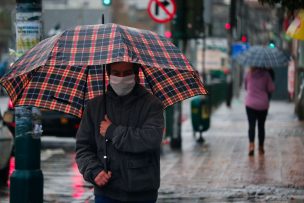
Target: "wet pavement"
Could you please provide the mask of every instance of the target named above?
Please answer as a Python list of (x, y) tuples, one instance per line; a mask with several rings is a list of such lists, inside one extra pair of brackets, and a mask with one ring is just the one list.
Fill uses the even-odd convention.
[[(272, 101), (266, 124), (265, 156), (261, 156), (256, 153), (254, 157), (248, 157), (247, 152), (248, 143), (247, 132), (247, 122), (244, 105), (242, 99), (235, 99), (230, 109), (223, 104), (213, 113), (211, 121), (211, 128), (204, 134), (205, 144), (198, 144), (193, 136), (191, 122), (189, 101), (183, 102), (183, 123), (182, 127), (183, 145), (181, 151), (172, 151), (168, 145), (163, 145), (161, 160), (161, 184), (158, 202), (162, 203), (227, 202), (304, 202), (304, 122), (299, 122), (295, 116), (293, 103)], [(93, 202), (92, 189), (91, 185), (84, 182), (74, 161), (74, 139), (66, 139), (43, 138), (42, 163), (42, 168), (44, 176), (44, 202), (64, 203), (77, 202)], [(1, 188), (0, 193), (0, 202), (8, 202), (8, 188)]]

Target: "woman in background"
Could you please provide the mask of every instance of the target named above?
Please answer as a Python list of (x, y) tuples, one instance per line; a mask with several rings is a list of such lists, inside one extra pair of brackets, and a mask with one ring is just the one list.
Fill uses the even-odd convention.
[(265, 131), (265, 123), (269, 107), (269, 94), (273, 92), (275, 88), (273, 81), (269, 73), (266, 68), (252, 67), (248, 72), (245, 77), (245, 90), (248, 92), (245, 99), (246, 111), (249, 125), (249, 129), (248, 133), (249, 137), (249, 156), (253, 156), (255, 147), (255, 132), (256, 120), (258, 123), (259, 150), (259, 154), (263, 155), (265, 153), (264, 149)]

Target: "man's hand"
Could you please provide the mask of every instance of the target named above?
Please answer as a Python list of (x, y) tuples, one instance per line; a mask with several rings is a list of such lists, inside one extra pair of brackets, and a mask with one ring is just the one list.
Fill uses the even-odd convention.
[(112, 123), (107, 116), (106, 114), (105, 118), (106, 119), (102, 121), (100, 125), (100, 134), (103, 136), (105, 136), (106, 132), (108, 128)]
[(113, 172), (108, 171), (108, 173), (107, 173), (103, 170), (95, 177), (94, 181), (98, 186), (102, 187), (106, 185), (111, 177), (112, 173)]

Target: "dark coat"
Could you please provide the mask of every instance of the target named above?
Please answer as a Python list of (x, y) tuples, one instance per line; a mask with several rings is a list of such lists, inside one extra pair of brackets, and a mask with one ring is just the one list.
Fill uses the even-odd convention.
[(163, 108), (162, 104), (156, 97), (152, 95), (143, 87), (137, 84), (129, 95), (118, 97), (110, 86), (107, 95), (107, 114), (112, 123), (107, 130), (106, 137), (109, 141), (107, 145), (108, 157), (108, 170), (112, 172), (112, 177), (106, 186), (99, 187), (93, 183), (95, 178), (104, 168), (103, 162), (104, 148), (104, 139), (99, 132), (99, 126), (104, 117), (103, 104), (104, 101), (102, 96), (97, 97), (89, 101), (86, 108), (78, 131), (76, 137), (76, 160), (80, 171), (83, 175), (84, 179), (94, 184), (94, 194), (97, 195), (102, 195), (122, 201), (135, 201), (156, 200), (160, 181), (160, 149), (164, 127)]

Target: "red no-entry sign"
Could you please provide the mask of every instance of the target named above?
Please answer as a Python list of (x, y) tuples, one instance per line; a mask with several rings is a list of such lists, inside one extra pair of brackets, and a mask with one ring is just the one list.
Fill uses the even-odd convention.
[(173, 19), (174, 16), (176, 12), (176, 5), (174, 0), (150, 0), (147, 9), (150, 16), (153, 20), (159, 23), (164, 23), (168, 22)]

